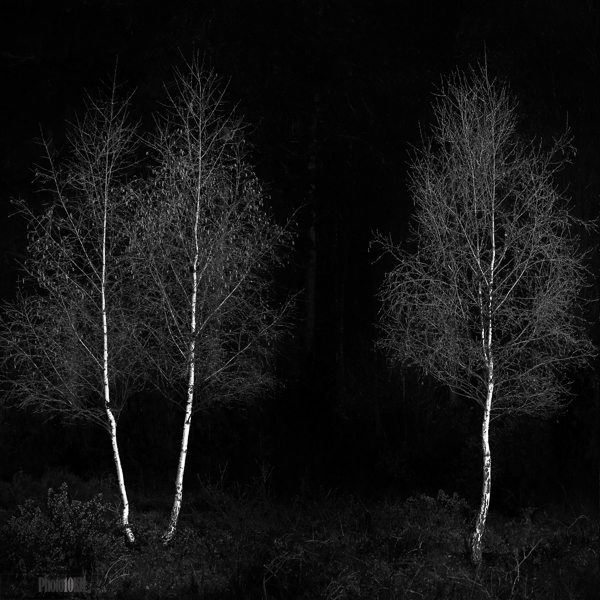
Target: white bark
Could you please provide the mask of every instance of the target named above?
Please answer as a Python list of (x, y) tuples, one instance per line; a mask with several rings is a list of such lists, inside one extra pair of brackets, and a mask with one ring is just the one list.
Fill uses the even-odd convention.
[(200, 222), (202, 175), (202, 156), (200, 152), (199, 161), (199, 171), (196, 192), (196, 201), (194, 225), (194, 256), (192, 270), (191, 312), (190, 317), (190, 338), (188, 360), (189, 367), (186, 406), (179, 460), (176, 478), (174, 502), (168, 527), (163, 537), (165, 545), (171, 541), (175, 534), (182, 501), (184, 472), (187, 455), (189, 435), (193, 410), (195, 380), (196, 358), (197, 314), (198, 290), (198, 268), (200, 253), (199, 226)]
[(285, 228), (277, 226), (264, 211), (262, 188), (246, 161), (242, 129), (237, 120), (223, 115), (222, 97), (213, 74), (205, 74), (195, 60), (189, 76), (178, 74), (178, 94), (171, 98), (171, 110), (152, 141), (159, 167), (150, 179), (132, 186), (132, 195), (139, 195), (130, 235), (141, 278), (152, 283), (152, 291), (140, 297), (152, 325), (147, 328), (149, 355), (153, 381), (166, 398), (178, 385), (183, 387), (176, 397), (186, 403), (172, 509), (162, 539), (166, 544), (174, 537), (182, 504), (183, 484), (192, 418), (199, 402), (206, 408), (214, 404), (249, 400), (273, 385), (273, 378), (268, 360), (273, 354), (272, 343), (282, 331), (285, 311), (272, 308), (270, 269), (281, 262), (280, 253), (292, 239)]
[(102, 258), (101, 291), (102, 327), (103, 335), (103, 383), (105, 408), (108, 421), (114, 460), (122, 503), (121, 524), (127, 541), (132, 544), (136, 541), (129, 524), (129, 505), (123, 472), (117, 440), (117, 424), (110, 406), (109, 368), (108, 353), (108, 330), (106, 296), (106, 264), (107, 258), (106, 253), (108, 218), (107, 212), (109, 199), (105, 191), (104, 202), (103, 227), (102, 236)]
[[(496, 265), (496, 238), (495, 189), (491, 189), (490, 198), (490, 232), (491, 253), (489, 265), (486, 270), (481, 270), (483, 281), (479, 286), (479, 308), (481, 317), (481, 334), (482, 350), (487, 366), (487, 391), (483, 417), (481, 437), (482, 442), (483, 462), (482, 496), (480, 508), (472, 540), (472, 562), (478, 566), (482, 560), (482, 540), (485, 529), (491, 494), (491, 455), (489, 443), (489, 429), (494, 387), (494, 360), (493, 341), (494, 324), (492, 319), (494, 305)], [(478, 264), (483, 264), (480, 260), (480, 243), (478, 239), (476, 243)], [(492, 165), (492, 170), (495, 175), (495, 161)], [(485, 288), (485, 297), (483, 292)]]
[[(186, 405), (186, 410), (177, 473), (176, 477), (174, 502), (168, 527), (166, 532), (163, 537), (164, 544), (168, 544), (172, 540), (175, 534), (182, 502), (183, 488), (183, 482), (188, 446), (189, 434), (192, 416), (193, 400), (193, 381), (188, 391), (188, 399)], [(191, 379), (194, 377), (192, 370)]]
[(480, 508), (472, 540), (471, 549), (472, 554), (471, 558), (474, 565), (480, 565), (482, 558), (482, 539), (484, 534), (489, 506), (491, 493), (491, 454), (489, 442), (489, 432), (490, 416), (494, 384), (490, 379), (484, 412), (481, 436), (483, 455), (483, 472), (482, 495)]
[(481, 547), (489, 505), (491, 484), (490, 419), (505, 414), (545, 415), (563, 406), (569, 388), (564, 377), (566, 365), (583, 366), (596, 354), (581, 317), (581, 292), (588, 276), (574, 231), (587, 224), (570, 216), (566, 200), (553, 188), (552, 179), (558, 168), (567, 161), (559, 156), (571, 149), (567, 138), (558, 139), (550, 154), (542, 152), (517, 134), (516, 104), (505, 86), (490, 80), (486, 66), (466, 77), (458, 74), (450, 79), (436, 107), (432, 138), (412, 165), (411, 188), (417, 209), (414, 241), (418, 246), (417, 254), (410, 254), (380, 235), (379, 240), (399, 264), (388, 275), (382, 290), (384, 338), (377, 344), (388, 352), (393, 362), (416, 366), (483, 408), (482, 439), (483, 461), (482, 499), (471, 548), (474, 563), (481, 563)]
[[(190, 343), (189, 372), (186, 407), (177, 473), (176, 477), (174, 502), (168, 527), (163, 537), (164, 544), (168, 544), (172, 540), (175, 534), (182, 502), (183, 488), (183, 481), (188, 448), (189, 433), (191, 424), (193, 408), (195, 376), (195, 340), (196, 318), (195, 312), (197, 297), (196, 287), (194, 286), (192, 306), (192, 339)], [(196, 279), (196, 270), (194, 267), (194, 282)]]
[(121, 516), (121, 524), (125, 535), (128, 542), (132, 544), (136, 541), (129, 523), (129, 504), (125, 484), (124, 476), (117, 441), (117, 426), (116, 421), (107, 401), (106, 404), (106, 412), (110, 427), (110, 434), (114, 460), (117, 474), (117, 478), (120, 492), (122, 505)]

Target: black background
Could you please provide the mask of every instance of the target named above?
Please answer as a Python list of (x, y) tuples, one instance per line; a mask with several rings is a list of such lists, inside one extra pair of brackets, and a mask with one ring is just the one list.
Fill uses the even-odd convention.
[[(486, 59), (491, 75), (508, 80), (519, 101), (520, 131), (548, 141), (570, 127), (577, 154), (555, 183), (570, 197), (575, 215), (593, 219), (598, 213), (600, 156), (598, 52), (599, 8), (592, 0), (473, 1), (325, 0), (169, 0), (4, 0), (0, 8), (0, 297), (12, 298), (26, 244), (24, 224), (11, 215), (10, 197), (22, 196), (35, 203), (34, 165), (43, 159), (37, 140), (43, 134), (59, 153), (67, 150), (70, 123), (82, 114), (86, 93), (93, 94), (115, 74), (124, 91), (133, 93), (132, 116), (148, 131), (177, 69), (197, 52), (227, 85), (226, 100), (247, 120), (252, 164), (269, 191), (269, 209), (282, 221), (299, 208), (297, 254), (278, 280), (282, 290), (302, 290), (307, 262), (310, 186), (314, 184), (317, 240), (316, 335), (314, 354), (303, 355), (302, 302), (293, 334), (279, 350), (277, 367), (282, 385), (273, 395), (247, 407), (195, 415), (185, 485), (192, 488), (199, 477), (215, 477), (225, 468), (231, 481), (248, 482), (259, 474), (261, 465), (273, 466), (273, 490), (283, 495), (294, 493), (301, 483), (372, 494), (444, 490), (477, 499), (480, 488), (480, 408), (413, 372), (391, 373), (374, 349), (378, 308), (376, 293), (391, 263), (368, 245), (377, 230), (399, 241), (406, 237), (413, 207), (405, 183), (410, 151), (431, 123), (433, 94), (447, 75)], [(576, 375), (573, 400), (566, 413), (544, 420), (526, 418), (492, 423), (494, 507), (507, 511), (553, 502), (598, 505), (599, 402), (596, 364)], [(0, 477), (8, 479), (21, 469), (36, 476), (48, 467), (67, 466), (81, 476), (114, 471), (107, 433), (86, 424), (69, 425), (10, 408), (0, 415)], [(182, 412), (149, 395), (131, 399), (118, 422), (127, 486), (148, 492), (171, 489), (177, 462)], [(585, 236), (583, 249), (592, 249), (591, 270), (598, 273), (594, 236)], [(598, 313), (593, 305), (588, 314), (592, 339), (598, 339)], [(587, 292), (590, 298), (598, 298), (596, 283)]]

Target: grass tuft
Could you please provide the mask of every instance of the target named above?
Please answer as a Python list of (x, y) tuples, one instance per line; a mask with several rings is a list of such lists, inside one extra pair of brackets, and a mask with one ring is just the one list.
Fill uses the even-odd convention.
[[(526, 600), (591, 599), (599, 588), (597, 520), (583, 515), (560, 519), (560, 511), (529, 513), (514, 521), (491, 513), (484, 541), (484, 562), (477, 570), (471, 566), (466, 545), (476, 512), (461, 498), (440, 492), (434, 497), (418, 493), (406, 500), (365, 501), (354, 496), (323, 490), (314, 493), (304, 490), (290, 502), (277, 502), (270, 493), (269, 469), (263, 469), (259, 478), (246, 488), (227, 489), (223, 479), (214, 483), (202, 481), (198, 491), (186, 495), (175, 540), (167, 548), (160, 541), (169, 515), (170, 497), (133, 497), (132, 525), (138, 541), (134, 548), (123, 548), (116, 554), (96, 557), (93, 578), (95, 595), (123, 600), (186, 598), (214, 600), (260, 599), (395, 600), (412, 598), (435, 599), (452, 598)], [(13, 484), (17, 491), (37, 490), (35, 483), (21, 476)], [(100, 487), (98, 482), (77, 488), (82, 495)]]

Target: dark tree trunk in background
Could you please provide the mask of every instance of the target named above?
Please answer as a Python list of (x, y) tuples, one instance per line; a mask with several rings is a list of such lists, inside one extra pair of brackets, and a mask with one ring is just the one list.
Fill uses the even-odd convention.
[(303, 355), (305, 367), (314, 363), (315, 353), (316, 307), (317, 250), (317, 212), (316, 183), (318, 163), (318, 151), (317, 130), (319, 122), (319, 94), (315, 93), (312, 119), (310, 124), (309, 133), (308, 190), (307, 203), (309, 211), (307, 263), (305, 273), (305, 317), (303, 347)]
[(347, 264), (346, 244), (344, 243), (342, 218), (339, 208), (335, 215), (334, 248), (334, 257), (336, 305), (336, 361), (336, 375), (339, 393), (343, 397), (345, 390), (345, 298), (346, 286)]

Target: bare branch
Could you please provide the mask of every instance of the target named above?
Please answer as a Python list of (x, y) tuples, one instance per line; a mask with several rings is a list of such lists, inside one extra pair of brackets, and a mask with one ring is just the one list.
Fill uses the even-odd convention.
[[(539, 412), (546, 405), (551, 411), (567, 390), (559, 376), (566, 363), (580, 364), (594, 352), (575, 313), (586, 274), (573, 231), (579, 223), (569, 215), (566, 203), (552, 185), (552, 175), (563, 165), (570, 146), (566, 135), (556, 142), (552, 152), (544, 155), (539, 148), (523, 143), (517, 132), (516, 105), (505, 86), (489, 80), (484, 71), (466, 76), (456, 74), (439, 94), (433, 138), (414, 159), (410, 185), (417, 206), (416, 227), (417, 255), (408, 255), (381, 235), (377, 239), (399, 264), (388, 276), (380, 294), (383, 304), (380, 347), (388, 352), (391, 360), (412, 363), (481, 404), (486, 396), (486, 347), (495, 357), (495, 398), (491, 412)], [(529, 379), (551, 378), (553, 390), (538, 381), (536, 389), (547, 389), (547, 395), (534, 394), (536, 403), (522, 397), (532, 392)], [(488, 342), (481, 345), (482, 334)]]
[(543, 415), (561, 408), (568, 396), (566, 368), (583, 365), (595, 352), (577, 312), (580, 292), (585, 283), (586, 270), (572, 231), (579, 222), (569, 216), (566, 203), (552, 185), (552, 176), (565, 160), (554, 156), (570, 149), (567, 138), (558, 141), (552, 154), (545, 154), (518, 138), (514, 104), (504, 86), (490, 80), (485, 67), (469, 76), (455, 75), (441, 93), (435, 110), (436, 122), (432, 139), (414, 161), (410, 186), (417, 208), (417, 255), (409, 255), (379, 235), (378, 240), (399, 262), (387, 276), (380, 293), (382, 302), (380, 346), (393, 361), (414, 365), (483, 407), (481, 438), (483, 458), (482, 501), (472, 540), (472, 561), (481, 563), (482, 540), (491, 494), (491, 452), (489, 442), (490, 420), (504, 413)]
[(21, 406), (44, 412), (58, 412), (71, 418), (90, 420), (102, 426), (110, 436), (123, 505), (123, 526), (130, 542), (134, 539), (128, 524), (128, 504), (117, 441), (116, 423), (124, 403), (131, 394), (144, 385), (145, 368), (131, 343), (138, 327), (128, 276), (130, 272), (126, 221), (132, 215), (125, 193), (124, 178), (134, 159), (136, 130), (127, 123), (127, 102), (118, 101), (114, 84), (109, 94), (96, 101), (89, 100), (87, 115), (76, 125), (70, 140), (72, 152), (59, 166), (49, 152), (49, 169), (39, 171), (40, 180), (53, 195), (53, 201), (40, 215), (34, 214), (25, 201), (16, 200), (17, 208), (29, 224), (28, 259), (25, 263), (26, 281), (15, 302), (5, 308), (5, 319), (0, 328), (0, 340), (3, 346), (2, 363), (9, 398)]

